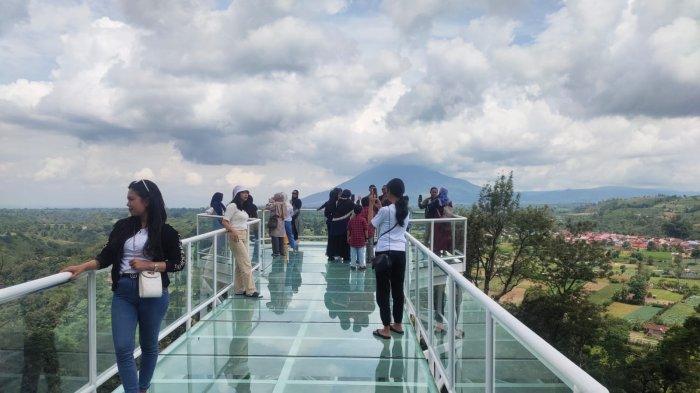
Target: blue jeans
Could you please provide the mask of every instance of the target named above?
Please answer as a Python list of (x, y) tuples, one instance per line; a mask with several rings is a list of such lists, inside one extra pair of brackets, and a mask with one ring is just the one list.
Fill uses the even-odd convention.
[(284, 222), (285, 226), (285, 230), (288, 240), (290, 248), (296, 251), (298, 246), (297, 245), (296, 241), (294, 238), (292, 228), (292, 221), (286, 221)]
[(366, 267), (366, 253), (365, 255), (366, 250), (365, 245), (361, 247), (350, 247), (350, 260), (351, 264), (354, 263), (358, 266)]
[[(125, 393), (137, 393), (139, 389), (144, 390), (149, 388), (158, 356), (158, 335), (161, 323), (167, 310), (169, 298), (167, 289), (163, 290), (163, 295), (159, 298), (140, 298), (138, 291), (138, 280), (127, 277), (120, 277), (118, 286), (113, 295), (111, 312), (112, 320), (112, 332), (118, 370)], [(134, 340), (137, 322), (139, 327), (140, 346), (142, 351), (141, 360), (141, 372), (137, 375), (136, 363), (133, 354), (135, 347)]]

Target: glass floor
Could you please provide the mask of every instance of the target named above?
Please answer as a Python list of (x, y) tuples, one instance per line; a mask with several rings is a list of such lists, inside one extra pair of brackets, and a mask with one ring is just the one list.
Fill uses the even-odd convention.
[(304, 246), (301, 253), (291, 255), (288, 261), (278, 258), (269, 263), (263, 273), (256, 273), (258, 289), (264, 297), (258, 301), (234, 296), (223, 302), (161, 353), (149, 393), (240, 392), (438, 392), (410, 323), (404, 323), (405, 335), (394, 334), (391, 340), (376, 339), (371, 332), (382, 325), (374, 298), (375, 280), (372, 269), (361, 272), (350, 270), (347, 264), (326, 261), (324, 246)]

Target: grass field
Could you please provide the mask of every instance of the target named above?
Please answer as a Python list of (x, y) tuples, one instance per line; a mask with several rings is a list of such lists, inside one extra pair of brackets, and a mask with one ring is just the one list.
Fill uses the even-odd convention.
[(667, 261), (671, 261), (672, 259), (672, 252), (666, 251), (652, 251), (640, 250), (640, 252), (643, 256), (645, 258), (650, 257), (654, 259), (655, 260)]
[(700, 305), (700, 295), (695, 295), (688, 297), (684, 302), (684, 303), (689, 305), (694, 308)]
[[(684, 283), (690, 286), (691, 287), (695, 286), (700, 287), (700, 280), (692, 279), (680, 279), (680, 282)], [(661, 277), (651, 277), (649, 281), (655, 284), (662, 280), (677, 281), (679, 281), (675, 278)]]
[(683, 299), (683, 295), (677, 293), (662, 289), (651, 289), (649, 290), (656, 299), (669, 301), (673, 302), (677, 302)]
[(607, 307), (607, 313), (612, 316), (619, 318), (623, 318), (630, 314), (631, 314), (645, 307), (634, 305), (625, 304), (625, 303), (614, 302)]
[(663, 324), (670, 326), (682, 325), (687, 318), (695, 314), (694, 308), (686, 303), (677, 303), (662, 314), (661, 314), (660, 318)]
[(628, 314), (624, 316), (624, 319), (630, 322), (635, 323), (643, 323), (649, 320), (663, 310), (662, 308), (650, 306), (643, 306)]
[(621, 288), (623, 287), (623, 284), (610, 284), (593, 293), (589, 296), (589, 300), (593, 303), (599, 305), (611, 300), (613, 295)]

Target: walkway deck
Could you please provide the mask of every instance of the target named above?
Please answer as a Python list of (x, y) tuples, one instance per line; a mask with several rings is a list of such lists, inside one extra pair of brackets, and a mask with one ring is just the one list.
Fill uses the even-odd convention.
[(277, 259), (258, 276), (258, 288), (264, 296), (260, 301), (236, 297), (222, 303), (189, 331), (162, 352), (154, 376), (150, 393), (207, 392), (302, 392), (306, 393), (339, 392), (438, 392), (410, 324), (405, 323), (406, 335), (393, 335), (392, 340), (381, 340), (372, 336), (372, 331), (381, 325), (374, 297), (375, 283), (373, 271), (351, 272), (346, 264), (326, 262), (323, 247), (308, 246), (288, 261)]

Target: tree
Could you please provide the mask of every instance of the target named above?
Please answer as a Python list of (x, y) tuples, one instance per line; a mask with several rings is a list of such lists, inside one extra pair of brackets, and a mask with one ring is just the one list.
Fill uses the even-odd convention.
[(475, 251), (471, 255), (470, 265), (476, 265), (476, 272), (474, 276), (477, 280), (480, 276), (480, 270), (483, 266), (483, 289), (485, 293), (489, 293), (491, 282), (497, 274), (499, 245), (507, 229), (513, 221), (515, 212), (519, 206), (520, 195), (514, 192), (512, 171), (508, 177), (502, 175), (492, 184), (487, 184), (481, 189), (478, 201), (472, 208), (468, 219), (472, 225), (469, 232), (474, 232), (474, 236), (468, 237), (473, 243), (468, 245), (468, 249), (471, 248)]
[(700, 248), (694, 248), (691, 252), (691, 258), (696, 259), (700, 258)]
[(684, 239), (688, 239), (692, 230), (692, 225), (687, 221), (682, 219), (677, 215), (676, 215), (668, 221), (667, 221), (662, 224), (662, 227), (667, 236), (677, 238)]
[(577, 236), (584, 233), (593, 231), (597, 225), (595, 222), (589, 220), (575, 221), (569, 217), (566, 221), (565, 227), (572, 235)]
[(551, 235), (554, 224), (554, 219), (548, 207), (529, 207), (516, 210), (513, 215), (512, 224), (508, 230), (508, 240), (513, 248), (512, 252), (498, 256), (493, 277), (497, 277), (502, 285), (500, 292), (494, 295), (494, 299), (498, 300), (519, 284), (526, 278), (531, 277), (541, 254), (543, 246)]
[(565, 297), (580, 290), (586, 282), (592, 281), (597, 277), (605, 276), (611, 271), (612, 266), (604, 248), (599, 243), (588, 243), (582, 240), (568, 241), (562, 236), (554, 236), (548, 240), (541, 255), (539, 271), (535, 278), (547, 286), (550, 291), (560, 296)]
[(521, 305), (513, 310), (514, 315), (549, 343), (578, 365), (590, 371), (592, 367), (599, 368), (615, 364), (622, 364), (627, 354), (626, 343), (629, 332), (629, 325), (623, 321), (608, 318), (603, 315), (603, 308), (588, 301), (586, 296), (581, 291), (571, 292), (563, 297), (536, 287), (528, 289)]
[(687, 319), (682, 327), (673, 327), (666, 333), (665, 337), (655, 349), (633, 359), (625, 369), (626, 381), (624, 385), (625, 391), (645, 393), (670, 392), (676, 393), (689, 392), (697, 392), (700, 388), (700, 343), (700, 317), (694, 316)]
[(657, 249), (656, 244), (655, 242), (650, 240), (651, 241), (648, 241), (646, 249), (648, 250), (646, 251), (655, 251)]
[(633, 276), (632, 276), (627, 285), (628, 290), (632, 297), (629, 301), (633, 304), (643, 304), (646, 297), (647, 292), (649, 284), (649, 276), (647, 272), (643, 271), (639, 271)]

